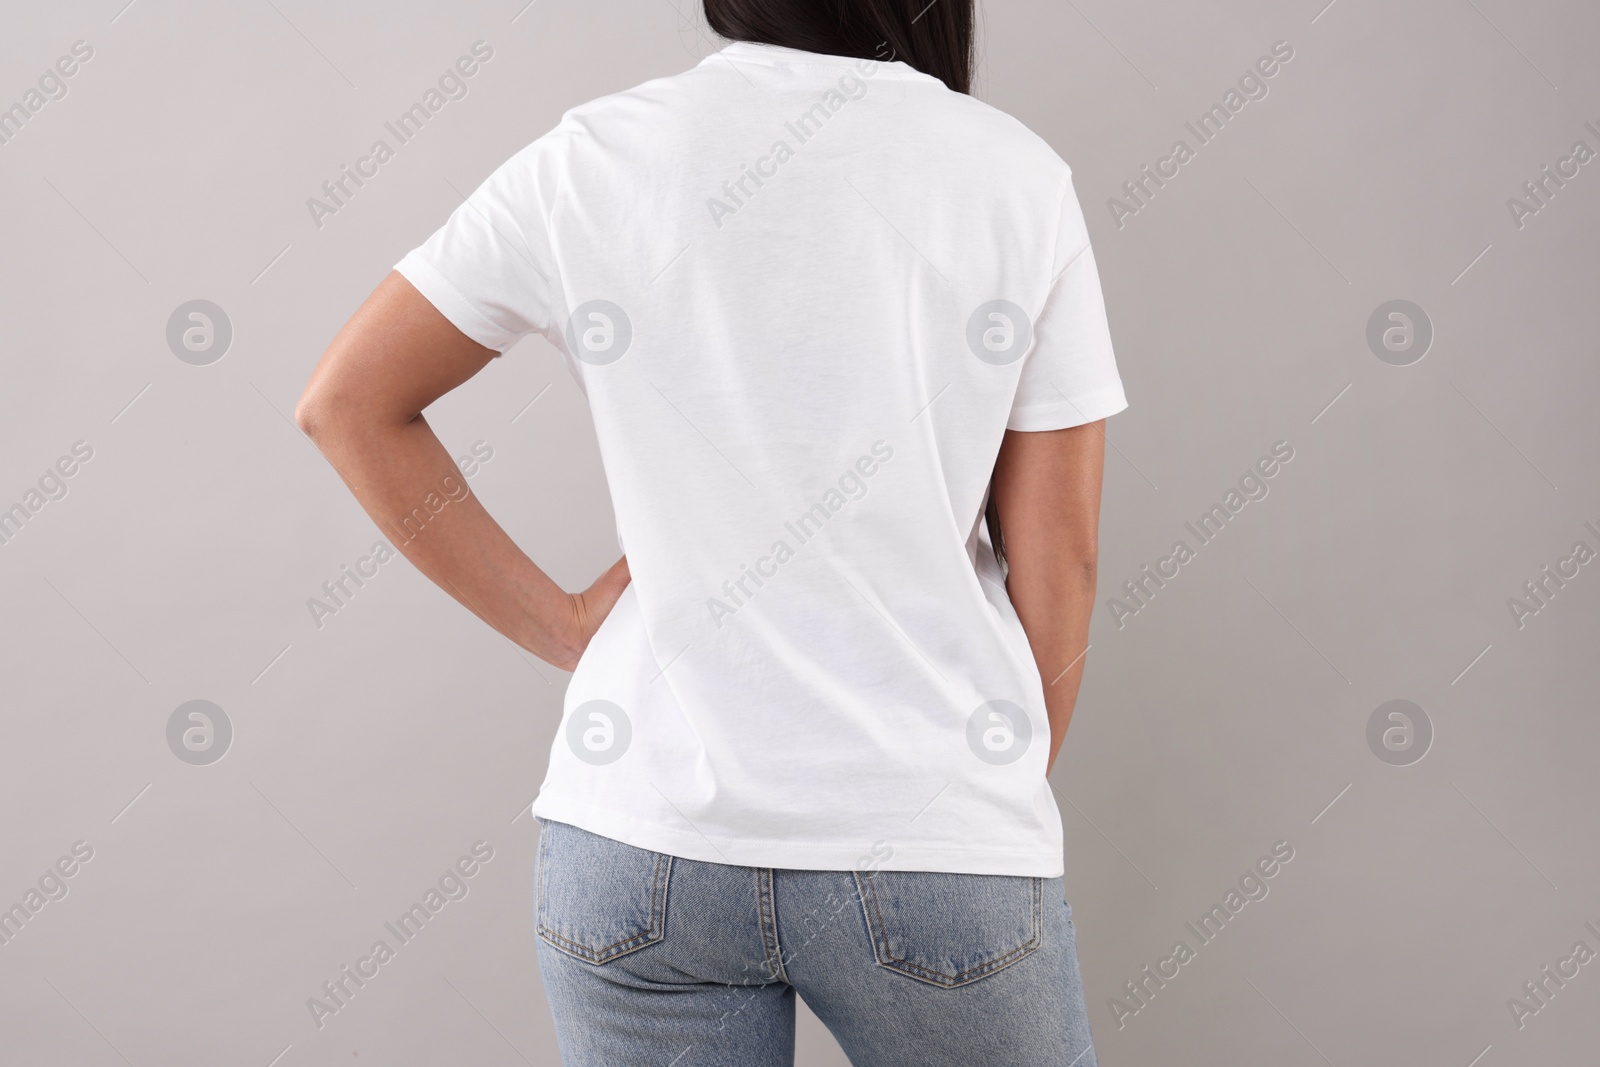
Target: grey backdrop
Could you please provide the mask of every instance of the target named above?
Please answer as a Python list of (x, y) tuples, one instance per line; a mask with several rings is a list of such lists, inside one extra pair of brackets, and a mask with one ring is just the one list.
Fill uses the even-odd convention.
[[(1065, 821), (1068, 887), (1101, 1063), (1510, 1065), (1591, 1063), (1600, 1025), (1600, 858), (1595, 843), (1600, 525), (1595, 337), (1600, 171), (1600, 10), (1577, 0), (1237, 0), (1215, 3), (1012, 0), (984, 5), (979, 95), (1037, 129), (1073, 167), (1096, 247), (1130, 409), (1110, 420), (1100, 591), (1082, 699), (1054, 777)], [(307, 604), (380, 537), (290, 416), (326, 342), (385, 272), (498, 164), (581, 101), (685, 68), (716, 47), (692, 0), (317, 4), (302, 0), (76, 0), (0, 12), (0, 108), (19, 104), (0, 147), (1, 509), (16, 507), (0, 548), (4, 635), (0, 908), (16, 907), (0, 948), (0, 1061), (84, 1065), (549, 1064), (557, 1053), (533, 954), (531, 875), (538, 828), (524, 812), (541, 779), (567, 676), (515, 649), (396, 559), (320, 620)], [(616, 553), (612, 521), (587, 409), (550, 347), (533, 338), (429, 413), (454, 455), (481, 455), (470, 484), (535, 559), (571, 589), (586, 585)], [(495, 50), (468, 87), (320, 226), (306, 204), (479, 39)], [(494, 850), (455, 899), (320, 1028), (307, 1004), (478, 841)], [(1280, 40), (1294, 51), (1254, 95), (1230, 114), (1224, 96)], [(1294, 453), (1252, 498), (1227, 494), (1280, 441)], [(825, 1029), (803, 1017), (801, 1063), (843, 1063)], [(1186, 127), (1219, 102), (1230, 119), (1207, 144)], [(1205, 543), (1186, 527), (1220, 502), (1231, 518)], [(1135, 200), (1121, 188), (1148, 164), (1172, 175)], [(1245, 876), (1276, 845), (1294, 857), (1259, 882)], [(1228, 920), (1210, 941), (1190, 929), (1216, 904)], [(182, 704), (212, 701), (210, 736)], [(1180, 138), (1193, 158), (1160, 164)]]

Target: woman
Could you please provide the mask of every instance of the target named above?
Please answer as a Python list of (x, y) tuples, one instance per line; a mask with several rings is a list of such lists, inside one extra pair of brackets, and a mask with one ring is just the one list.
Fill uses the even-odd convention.
[(685, 72), (583, 105), (495, 171), (428, 241), (404, 257), (334, 340), (310, 381), (296, 416), (380, 526), (397, 524), (455, 468), (420, 412), (531, 332), (562, 351), (592, 410), (625, 556), (580, 594), (558, 589), (470, 495), (438, 513), (401, 550), (430, 578), (508, 638), (573, 675), (535, 814), (541, 825), (536, 894), (539, 961), (566, 1064), (790, 1064), (797, 992), (858, 1064), (1094, 1064), (1063, 874), (1060, 819), (1046, 777), (1064, 738), (1083, 668), (1094, 586), (1104, 418), (1125, 407), (1087, 234), (1066, 163), (1018, 122), (971, 97), (972, 0), (704, 0), (710, 27), (734, 42)]

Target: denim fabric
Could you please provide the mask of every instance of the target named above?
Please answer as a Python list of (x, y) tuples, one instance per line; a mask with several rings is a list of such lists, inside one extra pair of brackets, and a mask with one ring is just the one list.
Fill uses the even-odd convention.
[(682, 859), (624, 844), (568, 824), (543, 819), (536, 871), (537, 955), (566, 1067), (773, 1067), (794, 1064), (795, 995), (803, 997), (857, 1067), (1096, 1067), (1068, 906), (1061, 879), (880, 870), (816, 871), (745, 867)]

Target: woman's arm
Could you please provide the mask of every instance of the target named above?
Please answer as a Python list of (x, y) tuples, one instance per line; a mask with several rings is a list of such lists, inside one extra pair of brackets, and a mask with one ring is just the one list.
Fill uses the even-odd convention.
[(1065, 736), (1082, 678), (1097, 577), (1097, 537), (1104, 454), (1104, 419), (1068, 429), (1033, 432), (1006, 431), (997, 460), (993, 485), (1007, 566), (1007, 590), (1025, 631), (1043, 680), (1051, 737), (1047, 773), (1052, 768)]
[(320, 360), (296, 408), (296, 419), (392, 543), (426, 576), (510, 640), (561, 669), (570, 671), (629, 580), (626, 558), (620, 559), (583, 593), (567, 594), (527, 557), (468, 490), (455, 463), (420, 413), (425, 407), (481, 370), (497, 353), (467, 338), (401, 275), (392, 271), (343, 327)]

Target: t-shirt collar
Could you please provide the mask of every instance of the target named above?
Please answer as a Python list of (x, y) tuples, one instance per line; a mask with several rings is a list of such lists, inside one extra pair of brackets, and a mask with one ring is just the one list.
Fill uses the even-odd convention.
[(875, 74), (892, 73), (922, 78), (931, 77), (900, 61), (885, 61), (820, 53), (764, 43), (736, 40), (706, 58), (722, 57), (736, 61), (746, 61), (778, 66), (812, 66), (846, 68), (859, 68), (864, 66)]

